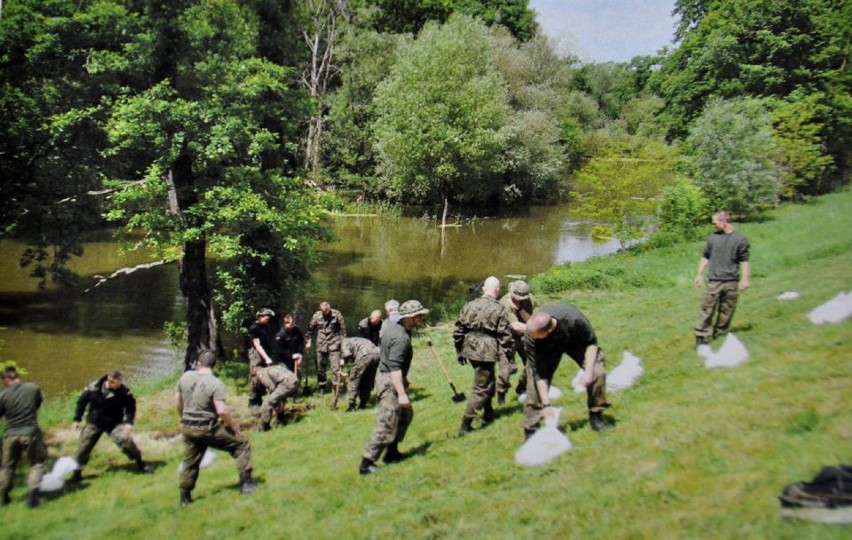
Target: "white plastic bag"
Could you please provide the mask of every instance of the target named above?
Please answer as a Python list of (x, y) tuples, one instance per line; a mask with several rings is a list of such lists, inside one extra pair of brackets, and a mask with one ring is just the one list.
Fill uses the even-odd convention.
[(562, 409), (556, 408), (552, 417), (545, 417), (545, 425), (528, 439), (515, 453), (515, 459), (518, 464), (529, 466), (536, 466), (546, 464), (562, 454), (571, 450), (572, 445), (567, 436), (558, 430), (558, 424)]
[[(201, 469), (205, 469), (213, 465), (216, 459), (216, 453), (208, 448), (205, 452), (199, 465)], [(183, 468), (183, 461), (180, 461), (178, 468), (178, 473), (182, 472)]]
[(606, 381), (607, 391), (614, 391), (623, 390), (632, 386), (644, 371), (641, 365), (641, 360), (626, 349), (623, 353), (622, 362), (608, 375)]
[(48, 473), (43, 475), (42, 479), (39, 486), (39, 491), (44, 493), (60, 491), (64, 486), (64, 477), (79, 466), (73, 457), (63, 456), (56, 461), (52, 470)]
[(816, 324), (841, 322), (852, 316), (852, 293), (849, 294), (842, 292), (835, 297), (811, 311), (808, 316), (812, 323)]
[(793, 300), (800, 298), (800, 293), (793, 291), (788, 291), (781, 294), (777, 297), (777, 299), (782, 301)]
[(719, 350), (713, 353), (711, 348), (708, 355), (705, 348), (696, 352), (700, 355), (705, 355), (705, 367), (709, 369), (724, 367), (732, 367), (740, 364), (748, 359), (749, 354), (742, 342), (733, 334), (727, 334), (723, 343)]

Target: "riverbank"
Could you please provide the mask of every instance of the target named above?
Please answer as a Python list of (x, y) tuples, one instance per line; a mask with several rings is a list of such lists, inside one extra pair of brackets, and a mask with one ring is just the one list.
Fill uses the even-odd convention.
[[(574, 302), (589, 316), (610, 359), (610, 372), (627, 349), (642, 359), (646, 372), (632, 389), (610, 395), (616, 430), (599, 435), (586, 425), (585, 397), (569, 390), (577, 368), (565, 359), (553, 383), (564, 390), (562, 423), (575, 449), (546, 467), (527, 469), (514, 464), (513, 455), (522, 442), (520, 406), (515, 402), (499, 407), (497, 422), (462, 439), (455, 438), (464, 405), (452, 403), (451, 392), (425, 346), (428, 338), (434, 342), (457, 388), (469, 393), (471, 369), (454, 364), (450, 320), (424, 329), (416, 337), (412, 372), (415, 418), (402, 449), (414, 455), (368, 478), (357, 475), (358, 458), (375, 421), (373, 410), (350, 413), (330, 410), (331, 397), (304, 400), (289, 425), (266, 433), (249, 433), (260, 490), (255, 496), (239, 496), (234, 462), (225, 454), (201, 474), (193, 507), (178, 509), (177, 468), (181, 453), (172, 398), (173, 377), (135, 389), (140, 399), (137, 432), (144, 454), (158, 467), (153, 475), (138, 476), (109, 440), (99, 442), (81, 488), (50, 499), (35, 513), (25, 508), (20, 478), (10, 506), (3, 509), (3, 531), (8, 537), (71, 538), (115, 533), (127, 538), (172, 536), (182, 538), (254, 536), (328, 538), (410, 537), (486, 538), (552, 537), (673, 538), (842, 538), (848, 529), (779, 519), (777, 496), (786, 483), (811, 478), (822, 465), (852, 461), (852, 352), (850, 322), (813, 326), (806, 314), (842, 291), (852, 290), (852, 192), (847, 191), (776, 210), (768, 222), (737, 225), (752, 243), (752, 287), (741, 298), (732, 330), (752, 353), (749, 361), (734, 369), (706, 370), (692, 348), (691, 330), (701, 293), (691, 285), (702, 243), (645, 252), (630, 252), (553, 269), (531, 280), (540, 302)], [(76, 434), (67, 429), (73, 412), (70, 397), (48, 403), (42, 418), (54, 458), (72, 453)], [(245, 407), (243, 365), (225, 364), (230, 378), (229, 402), (245, 426), (254, 423)], [(783, 302), (776, 297), (787, 290), (801, 293), (799, 300)]]

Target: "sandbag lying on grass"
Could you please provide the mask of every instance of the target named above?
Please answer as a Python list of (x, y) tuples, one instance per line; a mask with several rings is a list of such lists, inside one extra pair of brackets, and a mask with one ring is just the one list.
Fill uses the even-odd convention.
[(808, 316), (812, 323), (816, 324), (841, 322), (852, 316), (852, 293), (848, 293), (841, 292), (835, 297), (811, 311)]
[(622, 362), (607, 376), (606, 383), (607, 391), (614, 391), (623, 390), (633, 385), (638, 378), (644, 371), (641, 365), (641, 360), (626, 349), (623, 353)]
[(562, 454), (571, 450), (572, 445), (568, 437), (557, 428), (562, 409), (556, 407), (553, 416), (545, 417), (545, 425), (529, 438), (515, 453), (515, 459), (518, 464), (529, 466), (536, 466), (546, 464)]
[(38, 490), (44, 493), (58, 491), (62, 489), (64, 485), (64, 480), (66, 476), (78, 467), (77, 461), (73, 457), (67, 456), (63, 456), (56, 461), (52, 470), (48, 473), (43, 475), (41, 482)]
[(739, 339), (733, 334), (727, 334), (723, 343), (719, 350), (714, 353), (709, 345), (703, 344), (696, 348), (696, 352), (698, 356), (704, 358), (705, 367), (709, 369), (724, 367), (732, 367), (740, 364), (744, 362), (748, 359), (749, 353)]
[(800, 298), (800, 293), (793, 291), (789, 291), (781, 294), (776, 299), (784, 301), (788, 300), (792, 300)]
[[(216, 457), (216, 453), (208, 448), (203, 456), (199, 466), (203, 469), (210, 467), (215, 461)], [(182, 460), (178, 467), (178, 473), (182, 472), (183, 468), (183, 464)]]

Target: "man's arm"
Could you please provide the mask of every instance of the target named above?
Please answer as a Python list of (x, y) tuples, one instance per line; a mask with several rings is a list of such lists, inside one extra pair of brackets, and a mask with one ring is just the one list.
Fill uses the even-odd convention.
[(593, 383), (594, 379), (594, 367), (598, 351), (598, 345), (588, 345), (585, 351), (584, 358), (584, 364), (585, 376), (583, 382), (583, 386), (587, 387)]
[(266, 365), (270, 365), (273, 363), (271, 359), (260, 343), (260, 338), (252, 338), (252, 345), (264, 361), (265, 361)]
[(175, 396), (176, 410), (180, 418), (181, 416), (182, 418), (183, 407), (184, 409), (184, 404), (181, 393), (179, 391), (175, 391)]
[(750, 286), (750, 263), (747, 261), (741, 263), (741, 267), (742, 275), (738, 288), (741, 290), (747, 290)]
[(694, 281), (695, 286), (699, 288), (703, 285), (703, 274), (707, 267), (709, 263), (709, 261), (706, 257), (702, 257), (699, 262), (697, 272)]
[(217, 413), (225, 427), (230, 428), (233, 433), (237, 436), (241, 435), (238, 425), (233, 420), (228, 410), (224, 401), (214, 399), (213, 402)]
[(89, 395), (88, 388), (84, 388), (77, 400), (76, 405), (75, 411), (73, 419), (72, 428), (76, 430), (79, 426), (79, 424), (82, 420), (89, 400)]
[(405, 389), (405, 381), (401, 370), (390, 371), (390, 376), (392, 384), (397, 393), (399, 405), (404, 408), (409, 408), (411, 405), (410, 401)]

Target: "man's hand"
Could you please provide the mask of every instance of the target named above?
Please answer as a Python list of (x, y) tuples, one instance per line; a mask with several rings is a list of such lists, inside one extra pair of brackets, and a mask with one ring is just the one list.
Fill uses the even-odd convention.
[(400, 407), (405, 408), (411, 408), (411, 403), (407, 395), (408, 394), (402, 394), (398, 396), (398, 402)]
[(555, 415), (555, 410), (553, 406), (549, 404), (548, 405), (543, 407), (541, 413), (542, 411), (542, 416), (547, 417), (551, 417)]
[(703, 284), (703, 280), (701, 276), (702, 275), (697, 275), (694, 279), (694, 284), (696, 288), (701, 288)]
[(750, 284), (748, 279), (743, 279), (739, 282), (738, 287), (738, 289), (741, 290), (745, 291), (749, 288)]

